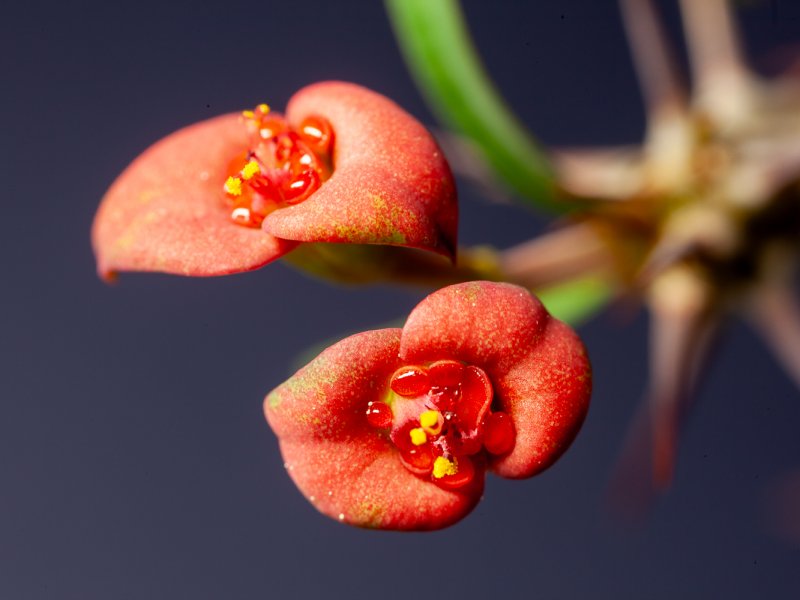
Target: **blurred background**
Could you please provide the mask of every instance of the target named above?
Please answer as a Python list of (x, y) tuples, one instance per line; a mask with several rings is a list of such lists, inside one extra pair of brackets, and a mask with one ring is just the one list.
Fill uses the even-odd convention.
[[(291, 374), (294, 357), (321, 339), (381, 325), (407, 314), (424, 293), (385, 287), (338, 289), (277, 264), (249, 274), (206, 280), (156, 275), (124, 275), (115, 287), (96, 278), (88, 233), (98, 201), (117, 174), (148, 145), (183, 125), (265, 101), (278, 109), (304, 84), (326, 79), (351, 80), (388, 95), (428, 125), (434, 125), (402, 62), (381, 3), (372, 1), (239, 2), (31, 2), (0, 7), (0, 171), (3, 180), (0, 249), (0, 599), (416, 597), (498, 597), (795, 598), (800, 596), (800, 395), (748, 328), (734, 322), (723, 339), (683, 438), (673, 487), (638, 526), (615, 517), (605, 504), (607, 484), (627, 428), (646, 384), (646, 315), (611, 309), (580, 329), (595, 364), (595, 391), (589, 417), (574, 446), (552, 470), (525, 482), (488, 479), (485, 499), (468, 519), (444, 532), (401, 534), (350, 529), (315, 513), (285, 474), (274, 437), (261, 416), (263, 395)], [(518, 114), (548, 145), (566, 146), (640, 141), (645, 119), (616, 3), (575, 0), (543, 3), (466, 1), (463, 6), (488, 69)], [(760, 72), (775, 73), (800, 55), (800, 5), (792, 0), (741, 3), (739, 14), (750, 58)], [(546, 229), (549, 221), (523, 209), (489, 204), (467, 185), (461, 185), (461, 241), (508, 247)], [(659, 4), (673, 39), (682, 40), (675, 3)]]

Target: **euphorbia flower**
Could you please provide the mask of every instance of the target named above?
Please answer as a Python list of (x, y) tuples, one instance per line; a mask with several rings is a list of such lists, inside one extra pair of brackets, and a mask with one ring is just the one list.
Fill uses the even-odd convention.
[(586, 414), (591, 387), (590, 367), (582, 342), (568, 326), (550, 316), (539, 301), (523, 288), (503, 283), (473, 282), (446, 287), (427, 297), (413, 310), (403, 328), (371, 331), (351, 336), (322, 352), (317, 358), (268, 395), (264, 403), (267, 420), (278, 437), (287, 470), (304, 495), (320, 512), (351, 525), (391, 529), (438, 529), (465, 517), (481, 498), (486, 470), (507, 478), (527, 478), (550, 466), (572, 442)]
[(159, 271), (197, 276), (226, 274), (258, 268), (286, 254), (300, 242), (317, 242), (396, 245), (428, 250), (453, 258), (456, 241), (457, 211), (454, 183), (448, 165), (436, 143), (420, 123), (386, 97), (356, 85), (339, 82), (322, 82), (302, 89), (290, 99), (285, 117), (274, 113), (264, 104), (241, 114), (229, 114), (189, 126), (156, 143), (129, 166), (110, 188), (98, 210), (93, 229), (93, 241), (100, 273), (107, 277), (120, 270)]

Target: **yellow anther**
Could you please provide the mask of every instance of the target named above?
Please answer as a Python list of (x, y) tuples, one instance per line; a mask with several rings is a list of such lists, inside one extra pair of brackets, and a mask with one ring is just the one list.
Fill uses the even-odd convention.
[(252, 110), (245, 110), (243, 111), (242, 112), (242, 116), (247, 119), (252, 119), (256, 116)]
[(261, 112), (262, 116), (268, 114), (270, 111), (270, 106), (264, 103), (262, 103), (258, 105), (257, 109)]
[(224, 188), (227, 193), (233, 196), (240, 196), (242, 192), (242, 180), (237, 177), (229, 176), (224, 185)]
[(419, 418), (419, 422), (424, 431), (432, 435), (437, 435), (441, 432), (442, 426), (442, 421), (440, 421), (440, 413), (435, 410), (429, 410), (420, 414)]
[(431, 427), (438, 423), (439, 412), (431, 409), (420, 414), (419, 420), (421, 427)]
[(249, 180), (256, 174), (260, 172), (260, 168), (258, 164), (255, 160), (250, 160), (243, 168), (241, 171), (242, 178), (245, 180)]
[(411, 439), (412, 444), (418, 446), (424, 444), (427, 440), (427, 436), (425, 432), (422, 428), (415, 428), (410, 430), (409, 434)]
[(434, 478), (441, 478), (447, 475), (455, 475), (458, 471), (457, 462), (449, 460), (442, 456), (440, 456), (435, 459), (433, 466), (433, 471), (432, 473)]

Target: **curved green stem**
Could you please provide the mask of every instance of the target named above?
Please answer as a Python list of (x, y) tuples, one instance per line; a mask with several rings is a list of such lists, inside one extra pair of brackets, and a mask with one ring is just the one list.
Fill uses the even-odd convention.
[(477, 145), (494, 171), (520, 196), (535, 206), (559, 212), (566, 212), (571, 206), (557, 198), (555, 180), (548, 160), (533, 138), (506, 105), (488, 77), (472, 44), (457, 0), (385, 0), (396, 36), (407, 63), (438, 119), (450, 127), (465, 134)]

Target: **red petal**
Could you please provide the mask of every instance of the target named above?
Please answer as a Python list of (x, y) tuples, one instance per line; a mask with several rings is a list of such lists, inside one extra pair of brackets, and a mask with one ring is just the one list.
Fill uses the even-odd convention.
[(456, 242), (457, 208), (454, 181), (444, 156), (431, 136), (420, 123), (386, 97), (356, 85), (339, 82), (324, 82), (307, 87), (295, 94), (288, 105), (287, 118), (294, 127), (299, 127), (305, 118), (315, 115), (328, 119), (334, 131), (334, 173), (318, 191), (301, 204), (273, 212), (263, 223), (265, 230), (280, 238), (309, 242), (342, 242), (364, 244), (384, 244), (428, 249), (453, 259)]
[(101, 276), (110, 277), (115, 271), (157, 271), (196, 276), (218, 275), (256, 269), (281, 256), (297, 244), (278, 239), (260, 230), (239, 226), (232, 222), (223, 187), (227, 174), (226, 170), (232, 158), (246, 150), (248, 141), (238, 115), (226, 115), (184, 128), (166, 137), (144, 152), (118, 177), (103, 199), (93, 226), (93, 243)]
[(526, 355), (506, 372), (497, 374), (493, 379), (501, 408), (511, 416), (516, 429), (516, 440), (512, 452), (491, 462), (491, 469), (500, 476), (512, 478), (526, 478), (550, 466), (569, 446), (578, 432), (587, 412), (591, 390), (591, 371), (585, 349), (579, 338), (569, 327), (557, 320), (551, 319), (539, 344), (532, 347)]
[(374, 437), (368, 440), (333, 442), (318, 440), (313, 443), (280, 440), (280, 446), (289, 474), (306, 498), (323, 514), (346, 523), (361, 527), (402, 530), (429, 530), (447, 527), (467, 515), (479, 501), (483, 490), (484, 471), (477, 472), (469, 485), (453, 490), (442, 489), (427, 478), (423, 479), (413, 474), (402, 465), (390, 443)]
[(397, 529), (434, 529), (444, 527), (462, 518), (476, 505), (482, 492), (483, 468), (475, 475), (475, 484), (456, 491), (443, 490), (428, 480), (415, 476), (402, 465), (397, 450), (386, 433), (370, 426), (365, 413), (368, 402), (384, 399), (392, 373), (400, 366), (397, 356), (400, 329), (367, 332), (350, 337), (329, 348), (267, 397), (264, 404), (266, 417), (278, 438), (289, 473), (304, 495), (324, 514), (357, 526)]
[(398, 365), (397, 353), (400, 329), (385, 329), (366, 332), (349, 337), (328, 348), (310, 363), (269, 394), (264, 404), (266, 417), (278, 438), (348, 439), (360, 435), (374, 436), (377, 431), (368, 424), (366, 413), (369, 401), (383, 401), (388, 391), (389, 378)]
[(424, 299), (411, 313), (403, 329), (400, 356), (405, 362), (426, 362), (445, 358), (458, 360), (481, 367), (494, 379), (489, 371), (514, 362), (539, 340), (546, 323), (551, 318), (539, 301), (524, 289), (510, 284), (486, 282), (471, 282), (443, 288)]
[(423, 362), (446, 358), (456, 359), (483, 368), (492, 381), (499, 408), (512, 417), (517, 434), (515, 446), (508, 455), (494, 459), (490, 467), (501, 476), (515, 478), (528, 477), (552, 464), (573, 440), (586, 414), (591, 390), (591, 376), (587, 355), (579, 338), (569, 327), (551, 317), (536, 298), (520, 287), (502, 283), (472, 282), (444, 288), (426, 298), (412, 312), (402, 332), (400, 358), (405, 362)]

